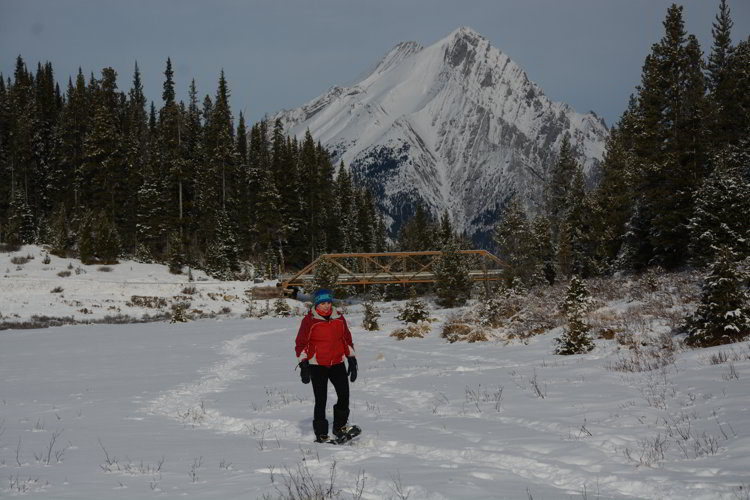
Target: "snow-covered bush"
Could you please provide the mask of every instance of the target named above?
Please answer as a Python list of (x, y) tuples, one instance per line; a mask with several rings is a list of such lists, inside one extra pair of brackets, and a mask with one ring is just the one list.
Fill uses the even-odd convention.
[(183, 322), (189, 322), (189, 316), (187, 313), (187, 311), (190, 306), (190, 304), (186, 302), (182, 302), (171, 305), (171, 312), (170, 323)]
[(405, 323), (415, 323), (429, 319), (429, 313), (426, 304), (416, 296), (416, 292), (413, 287), (410, 291), (410, 297), (403, 309), (402, 308), (397, 318)]

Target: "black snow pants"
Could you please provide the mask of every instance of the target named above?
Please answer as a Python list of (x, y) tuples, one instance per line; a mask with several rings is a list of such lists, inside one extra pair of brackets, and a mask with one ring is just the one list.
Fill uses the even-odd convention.
[(328, 367), (310, 364), (311, 378), (315, 399), (313, 427), (316, 436), (328, 434), (328, 421), (326, 417), (326, 410), (328, 383), (329, 379), (337, 393), (337, 401), (333, 408), (333, 429), (343, 426), (347, 423), (349, 415), (349, 388), (347, 372), (344, 362)]

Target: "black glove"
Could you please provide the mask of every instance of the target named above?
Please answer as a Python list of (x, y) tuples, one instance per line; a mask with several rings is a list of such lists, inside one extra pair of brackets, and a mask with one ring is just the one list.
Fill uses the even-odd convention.
[(300, 373), (302, 384), (306, 384), (310, 383), (311, 379), (309, 363), (308, 359), (305, 359), (299, 363)]
[(347, 357), (348, 363), (348, 368), (347, 373), (350, 377), (350, 382), (355, 382), (357, 375), (357, 361), (355, 357), (351, 356)]

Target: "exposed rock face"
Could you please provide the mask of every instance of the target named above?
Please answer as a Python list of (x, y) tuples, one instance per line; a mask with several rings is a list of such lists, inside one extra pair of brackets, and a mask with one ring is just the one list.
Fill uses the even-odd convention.
[(447, 209), (458, 228), (482, 241), (497, 220), (507, 199), (515, 193), (519, 195), (528, 211), (533, 214), (542, 203), (544, 179), (556, 160), (563, 135), (568, 132), (579, 162), (589, 174), (602, 159), (608, 128), (594, 113), (580, 114), (564, 103), (551, 102), (516, 63), (471, 29), (460, 28), (426, 49), (415, 42), (399, 43), (387, 54), (363, 80), (350, 88), (333, 87), (325, 94), (296, 109), (281, 112), (271, 119), (281, 118), (288, 133), (302, 138), (307, 130), (333, 153), (336, 164), (343, 159), (360, 181), (371, 186), (394, 232), (413, 212), (415, 203), (421, 199), (436, 215)]

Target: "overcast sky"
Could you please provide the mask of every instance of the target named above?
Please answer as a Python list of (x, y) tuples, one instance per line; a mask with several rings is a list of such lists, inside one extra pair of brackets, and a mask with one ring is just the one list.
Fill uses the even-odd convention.
[[(186, 100), (190, 80), (194, 78), (201, 97), (209, 93), (213, 99), (220, 71), (224, 69), (231, 91), (231, 106), (236, 119), (241, 110), (252, 123), (280, 109), (296, 107), (317, 96), (331, 86), (351, 84), (398, 42), (414, 40), (427, 47), (460, 26), (470, 26), (518, 63), (552, 100), (566, 102), (581, 112), (593, 110), (611, 125), (619, 118), (640, 78), (641, 66), (652, 45), (663, 36), (663, 23), (670, 0), (204, 0), (0, 0), (0, 73), (12, 77), (16, 57), (20, 54), (31, 70), (40, 62), (50, 61), (63, 90), (80, 65), (87, 76), (111, 65), (117, 72), (119, 89), (129, 90), (136, 60), (142, 73), (146, 94), (159, 108), (166, 58), (172, 59), (179, 98)], [(711, 25), (718, 9), (718, 0), (683, 0), (687, 32), (697, 35), (705, 54), (711, 47)], [(750, 33), (750, 0), (729, 0), (734, 25), (733, 42), (746, 39)]]

